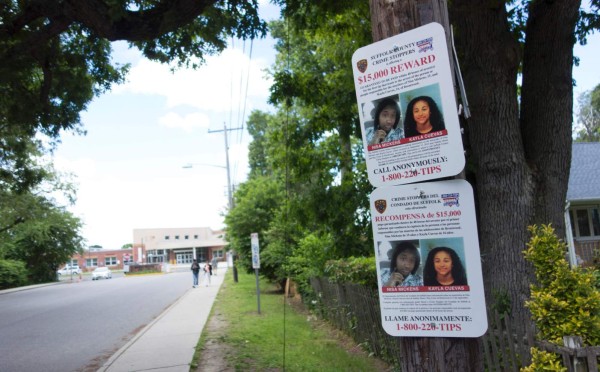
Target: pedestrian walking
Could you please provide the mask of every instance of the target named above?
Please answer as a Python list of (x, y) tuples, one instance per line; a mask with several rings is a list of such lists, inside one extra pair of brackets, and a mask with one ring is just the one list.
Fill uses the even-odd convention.
[(198, 279), (200, 267), (196, 259), (193, 259), (193, 262), (191, 266), (191, 270), (193, 274), (193, 288), (196, 288), (198, 285)]
[(218, 269), (218, 260), (216, 256), (213, 256), (212, 261), (211, 261), (213, 269), (214, 269), (214, 273), (213, 273), (216, 277)]
[(204, 266), (203, 271), (203, 280), (204, 284), (207, 288), (208, 285), (210, 285), (210, 270), (209, 265), (207, 262)]

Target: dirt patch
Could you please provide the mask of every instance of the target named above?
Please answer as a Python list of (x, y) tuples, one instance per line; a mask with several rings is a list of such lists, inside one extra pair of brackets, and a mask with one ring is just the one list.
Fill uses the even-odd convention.
[(229, 366), (227, 360), (227, 356), (233, 352), (233, 348), (221, 340), (227, 331), (228, 325), (223, 314), (215, 311), (209, 318), (204, 329), (204, 333), (206, 333), (206, 340), (200, 353), (200, 357), (197, 361), (197, 366), (193, 371), (212, 372), (232, 372), (236, 370)]

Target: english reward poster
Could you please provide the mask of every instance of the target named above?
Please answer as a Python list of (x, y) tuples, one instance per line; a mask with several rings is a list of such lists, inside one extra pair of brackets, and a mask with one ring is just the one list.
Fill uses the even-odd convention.
[(462, 172), (465, 162), (444, 28), (436, 22), (369, 45), (359, 49), (354, 54), (352, 60), (354, 79), (367, 167), (370, 182), (376, 187), (418, 182), (452, 176)]

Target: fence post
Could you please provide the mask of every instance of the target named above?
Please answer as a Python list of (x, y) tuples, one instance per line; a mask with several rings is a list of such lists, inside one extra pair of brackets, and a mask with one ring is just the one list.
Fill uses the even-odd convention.
[(572, 363), (568, 370), (572, 370), (576, 372), (588, 372), (588, 367), (585, 358), (579, 357), (578, 358), (577, 351), (581, 349), (582, 345), (582, 341), (581, 337), (577, 336), (563, 336), (563, 344), (567, 347), (573, 349), (574, 353), (572, 358), (570, 358), (569, 363)]

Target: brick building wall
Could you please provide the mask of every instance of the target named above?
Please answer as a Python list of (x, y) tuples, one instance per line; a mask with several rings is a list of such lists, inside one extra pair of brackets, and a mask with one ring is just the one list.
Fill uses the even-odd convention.
[(97, 267), (108, 267), (112, 270), (123, 270), (123, 262), (132, 260), (133, 254), (131, 249), (119, 249), (117, 250), (93, 250), (85, 251), (83, 255), (78, 254), (72, 257), (72, 262), (77, 263), (83, 272), (92, 271)]

